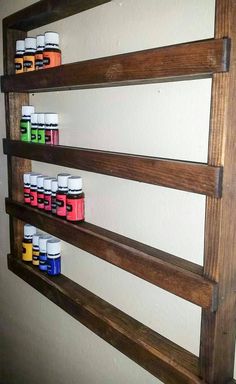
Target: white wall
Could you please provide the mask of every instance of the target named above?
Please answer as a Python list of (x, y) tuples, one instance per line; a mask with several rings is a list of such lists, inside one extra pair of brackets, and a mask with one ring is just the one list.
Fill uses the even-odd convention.
[[(60, 114), (61, 144), (206, 162), (207, 154), (211, 80), (195, 80), (195, 81), (65, 92), (60, 92), (31, 95), (31, 102), (38, 111), (54, 111)], [(4, 383), (59, 383), (119, 384), (123, 383), (148, 384), (160, 382), (152, 376), (81, 325), (6, 269), (6, 254), (9, 248), (7, 220), (1, 198), (1, 270), (0, 294), (2, 313), (1, 317), (3, 358), (2, 373)], [(205, 200), (203, 196), (111, 177), (33, 162), (33, 169), (51, 175), (66, 171), (83, 176), (86, 199), (86, 219), (90, 222), (195, 262), (201, 264), (203, 259), (204, 214)], [(107, 4), (30, 32), (30, 36), (46, 30), (54, 30), (60, 33), (64, 63), (176, 43), (213, 37), (214, 29), (214, 0), (114, 0)], [(199, 308), (68, 244), (63, 243), (63, 273), (101, 297), (192, 352), (198, 355), (201, 313)], [(27, 0), (1, 0), (1, 18), (35, 1)], [(2, 196), (6, 196), (6, 159), (1, 157), (0, 179)], [(1, 123), (1, 137), (5, 136), (3, 123)], [(3, 98), (1, 94), (1, 111), (3, 115)]]

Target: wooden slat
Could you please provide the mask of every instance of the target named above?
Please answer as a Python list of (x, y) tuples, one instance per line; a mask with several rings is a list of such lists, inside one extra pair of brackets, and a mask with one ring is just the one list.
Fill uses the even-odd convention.
[(198, 358), (162, 336), (95, 295), (77, 284), (68, 278), (62, 275), (53, 278), (40, 272), (37, 268), (23, 262), (9, 255), (8, 258), (8, 265), (9, 269), (81, 323), (117, 349), (136, 362), (152, 374), (168, 384), (204, 384), (198, 377)]
[(208, 77), (217, 72), (224, 72), (228, 70), (229, 58), (229, 39), (210, 39), (199, 41), (152, 49), (102, 58), (67, 64), (50, 69), (2, 77), (2, 92), (37, 92), (59, 90), (77, 89), (99, 87), (105, 87), (119, 85), (140, 84), (154, 82), (162, 80), (175, 80), (181, 78), (185, 78)]
[[(29, 104), (29, 94), (6, 93), (5, 96), (5, 108), (6, 130), (6, 138), (18, 140), (20, 135), (19, 125), (19, 121), (21, 114), (21, 106), (25, 104)], [(31, 164), (29, 160), (23, 159), (18, 159), (8, 156), (8, 181), (9, 197), (20, 201), (23, 197), (23, 191), (21, 187), (22, 177), (23, 173), (31, 170)], [(22, 39), (26, 37), (26, 33), (20, 31), (3, 28), (3, 47), (4, 73), (7, 74), (12, 73), (14, 69), (15, 41), (18, 39)], [(10, 218), (10, 243), (11, 251), (14, 255), (19, 252), (21, 247), (20, 244), (22, 236), (22, 223), (15, 218)]]
[(205, 240), (205, 252), (204, 273), (206, 277), (216, 280), (219, 284), (219, 305), (218, 310), (214, 315), (208, 311), (203, 310), (202, 322), (200, 359), (201, 369), (201, 374), (208, 384), (227, 384), (233, 376), (234, 366), (235, 340), (236, 296), (236, 192), (236, 129), (236, 115), (235, 111), (236, 87), (236, 0), (216, 0), (216, 22), (215, 37), (220, 38), (228, 35), (231, 39), (231, 60), (229, 74), (216, 74), (213, 78), (210, 132), (209, 149), (209, 164), (216, 166), (224, 166), (223, 185), (223, 199), (207, 198), (206, 211)]
[(4, 139), (3, 141), (4, 153), (11, 156), (15, 156), (43, 162), (56, 164), (62, 166), (124, 178), (187, 191), (220, 197), (221, 193), (222, 168), (218, 167), (211, 167), (205, 164), (150, 157), (86, 149), (73, 147), (59, 146), (50, 146), (50, 151), (48, 146), (39, 144), (27, 143), (20, 141), (12, 141)]
[(100, 5), (106, 3), (110, 2), (112, 0), (66, 0), (66, 4), (64, 0), (41, 0), (7, 17), (3, 21), (4, 27), (8, 28), (12, 28), (24, 31), (28, 31), (39, 27), (62, 19), (87, 10)]
[(86, 222), (82, 223), (71, 223), (52, 215), (40, 211), (29, 206), (6, 199), (6, 209), (7, 213), (35, 226), (65, 241), (86, 251), (131, 273), (172, 293), (205, 308), (216, 310), (217, 304), (217, 286), (214, 282), (202, 277), (202, 268), (198, 265), (172, 255), (102, 228)]

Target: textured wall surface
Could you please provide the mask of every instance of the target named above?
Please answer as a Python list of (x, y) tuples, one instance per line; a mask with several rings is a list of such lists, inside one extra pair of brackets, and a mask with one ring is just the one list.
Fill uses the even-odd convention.
[[(211, 84), (210, 79), (180, 82), (67, 92), (60, 92), (31, 95), (30, 100), (38, 112), (58, 112), (60, 120), (61, 144), (206, 162), (207, 154)], [(8, 219), (4, 212), (4, 198), (7, 194), (6, 160), (1, 153), (0, 188), (1, 195), (0, 208), (0, 256), (1, 344), (1, 366), (2, 382), (9, 384), (47, 383), (114, 384), (151, 384), (159, 381), (77, 322), (6, 269), (6, 255), (9, 249), (8, 232)], [(200, 264), (203, 260), (203, 243), (205, 198), (199, 195), (153, 186), (131, 181), (34, 162), (33, 169), (51, 176), (63, 171), (82, 176), (86, 198), (86, 219), (90, 222)], [(59, 31), (64, 63), (182, 42), (213, 37), (214, 31), (214, 0), (114, 0), (107, 4), (30, 32), (29, 36), (48, 30)], [(63, 273), (106, 300), (192, 352), (198, 355), (201, 313), (199, 308), (95, 257), (63, 242)], [(0, 0), (0, 18), (34, 2), (29, 0), (8, 1)], [(0, 107), (2, 117), (4, 113), (3, 96), (0, 94)], [(3, 118), (0, 126), (2, 138), (6, 135)]]

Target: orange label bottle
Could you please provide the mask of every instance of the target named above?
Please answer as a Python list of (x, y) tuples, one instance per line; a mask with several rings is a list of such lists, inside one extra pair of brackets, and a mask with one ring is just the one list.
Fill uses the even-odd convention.
[(24, 40), (17, 40), (16, 43), (16, 52), (14, 61), (15, 67), (15, 74), (23, 73), (23, 56), (25, 49), (25, 44)]
[(45, 45), (45, 40), (44, 35), (37, 35), (36, 39), (37, 51), (36, 49), (35, 60), (35, 69), (38, 70), (43, 69), (43, 53)]
[(61, 65), (61, 52), (59, 48), (59, 37), (58, 33), (52, 32), (46, 32), (45, 35), (45, 48), (43, 54), (43, 58), (44, 68), (49, 68), (59, 66)]
[(25, 41), (25, 51), (23, 57), (23, 62), (24, 72), (34, 71), (35, 69), (35, 61), (36, 43), (36, 38), (26, 38)]

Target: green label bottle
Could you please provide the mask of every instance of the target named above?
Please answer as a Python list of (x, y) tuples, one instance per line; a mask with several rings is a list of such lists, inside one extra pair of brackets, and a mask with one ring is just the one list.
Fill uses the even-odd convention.
[(38, 127), (38, 143), (45, 144), (45, 114), (43, 113), (39, 113), (37, 117)]
[(20, 121), (20, 135), (21, 141), (30, 142), (31, 140), (31, 114), (34, 113), (34, 107), (32, 106), (22, 106), (22, 117)]
[(37, 118), (38, 120), (38, 115), (37, 113), (33, 113), (32, 115), (31, 113), (31, 142), (34, 143), (38, 143), (38, 123)]

